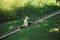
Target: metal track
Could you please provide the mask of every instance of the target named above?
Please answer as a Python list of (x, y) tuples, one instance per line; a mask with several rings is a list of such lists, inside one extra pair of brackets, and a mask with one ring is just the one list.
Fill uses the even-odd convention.
[[(49, 18), (58, 14), (60, 14), (60, 11), (54, 13), (50, 13), (52, 14), (46, 16), (41, 19), (41, 18), (33, 22), (35, 23), (32, 24), (28, 26), (30, 26), (38, 23)], [(9, 32), (5, 33), (4, 34), (0, 36), (0, 39), (2, 39), (9, 36), (10, 35), (11, 35), (23, 29), (20, 28), (17, 28)], [(24, 28), (25, 28), (25, 27), (24, 26)]]

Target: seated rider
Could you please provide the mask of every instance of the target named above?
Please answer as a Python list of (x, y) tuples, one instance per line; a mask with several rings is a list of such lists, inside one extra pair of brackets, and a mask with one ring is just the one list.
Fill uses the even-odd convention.
[(32, 24), (34, 22), (30, 21), (28, 23), (28, 16), (26, 16), (24, 20), (23, 25), (19, 28), (23, 28)]

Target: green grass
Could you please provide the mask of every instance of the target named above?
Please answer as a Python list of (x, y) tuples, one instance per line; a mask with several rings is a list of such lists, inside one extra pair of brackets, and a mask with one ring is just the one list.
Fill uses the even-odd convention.
[[(16, 10), (17, 13), (19, 14), (19, 16), (21, 16), (21, 19), (18, 20), (15, 20), (15, 21), (10, 21), (10, 22), (2, 23), (2, 24), (0, 24), (0, 30), (2, 30), (0, 31), (0, 34), (7, 32), (14, 29), (21, 25), (22, 25), (25, 16), (27, 15), (29, 16), (30, 20), (34, 21), (35, 20), (39, 19), (38, 19), (43, 17), (51, 13), (54, 12), (59, 9), (60, 10), (60, 7), (55, 5), (46, 5), (44, 7), (41, 8), (41, 7), (38, 7), (35, 9), (35, 7), (33, 6), (30, 7), (28, 5), (26, 7), (23, 8), (23, 10), (21, 9), (18, 10), (18, 8)], [(22, 14), (19, 14), (19, 13), (22, 13)], [(32, 9), (32, 8), (34, 8)], [(48, 9), (50, 9), (48, 10)], [(27, 10), (29, 10), (27, 11)], [(22, 12), (23, 12), (23, 13)], [(28, 12), (28, 13), (27, 13)]]
[(0, 34), (1, 35), (3, 33), (10, 31), (16, 28), (21, 25), (22, 21), (20, 20), (15, 20), (17, 21), (13, 21), (5, 23), (0, 24), (0, 31), (1, 29)]
[[(17, 20), (13, 21), (0, 24), (0, 31), (1, 29), (0, 34), (0, 35), (4, 33), (12, 30), (22, 25), (23, 21), (23, 19), (19, 19), (21, 20)], [(36, 14), (33, 18), (33, 16), (30, 16), (30, 20), (32, 20), (33, 21), (43, 17), (49, 14), (44, 14), (46, 15), (42, 15), (38, 16)]]
[[(12, 0), (13, 4), (10, 5), (10, 4), (7, 3), (7, 5), (9, 5), (8, 8), (6, 6), (2, 5), (0, 9), (0, 22), (6, 22), (6, 23), (2, 23), (2, 24), (0, 24), (0, 29), (1, 31), (0, 31), (0, 35), (6, 32), (8, 32), (8, 31), (12, 30), (18, 27), (18, 26), (21, 26), (23, 22), (24, 18), (26, 15), (29, 16), (30, 20), (34, 21), (35, 20), (39, 19), (39, 18), (41, 18), (51, 13), (60, 10), (60, 5), (58, 5), (56, 4), (55, 0), (49, 0), (47, 1), (47, 0), (31, 0), (31, 1), (28, 1), (28, 0), (24, 1), (25, 0), (19, 1), (20, 2), (16, 1), (14, 2)], [(51, 26), (52, 28), (54, 25), (53, 24), (55, 24), (55, 22), (57, 22), (57, 24), (59, 25), (60, 21), (59, 21), (60, 19), (59, 19), (59, 16), (56, 17), (54, 18), (49, 19), (49, 21), (47, 20), (47, 22), (39, 23), (33, 26), (32, 28), (29, 28), (29, 29), (23, 30), (21, 33), (20, 32), (15, 34), (15, 35), (17, 35), (17, 34), (20, 35), (21, 34), (22, 37), (20, 38), (20, 36), (14, 40), (18, 39), (19, 40), (19, 38), (22, 40), (24, 39), (25, 36), (27, 37), (26, 35), (28, 35), (29, 36), (30, 33), (32, 33), (31, 35), (33, 34), (34, 36), (31, 36), (31, 40), (37, 40), (37, 39), (32, 39), (34, 37), (35, 38), (34, 36), (36, 35), (34, 33), (38, 31), (38, 33), (37, 34), (39, 35), (39, 31), (41, 30), (39, 28), (41, 26), (45, 28), (43, 25), (48, 25), (48, 28), (50, 29), (49, 27)], [(14, 37), (14, 36), (12, 36), (13, 39), (6, 38), (10, 40), (13, 40), (16, 36)], [(44, 32), (46, 32), (44, 31), (45, 29), (42, 28), (43, 30), (42, 32), (44, 31)], [(30, 31), (30, 33), (26, 34), (26, 32), (29, 32)], [(2, 3), (6, 5), (5, 3), (1, 2)], [(27, 38), (25, 38), (26, 40), (28, 40)], [(6, 7), (6, 9), (3, 8)], [(10, 1), (9, 3), (11, 3)], [(36, 27), (37, 25), (38, 27)], [(46, 28), (46, 30), (48, 29)], [(32, 32), (33, 30), (34, 32)], [(41, 25), (38, 25), (41, 24)], [(17, 2), (15, 3), (15, 2)], [(27, 2), (25, 3), (25, 2)], [(1, 10), (1, 9), (3, 9)], [(16, 20), (14, 21), (14, 20)], [(54, 20), (52, 21), (52, 20)], [(11, 21), (9, 22), (9, 21)], [(38, 28), (36, 29), (36, 28)], [(29, 30), (27, 31), (27, 30)], [(38, 37), (39, 38), (39, 36)], [(1, 5), (1, 4), (0, 4)], [(16, 4), (17, 4), (17, 5)], [(10, 8), (10, 9), (9, 8)], [(58, 20), (57, 19), (58, 19)], [(13, 21), (12, 20), (13, 20)], [(56, 21), (57, 20), (57, 21)], [(54, 21), (54, 22), (53, 22)], [(57, 21), (58, 21), (58, 22)], [(30, 30), (31, 30), (31, 31)], [(35, 31), (34, 30), (35, 30)], [(36, 31), (37, 30), (37, 31)], [(23, 33), (24, 32), (24, 33)], [(25, 34), (24, 34), (25, 33)], [(26, 35), (25, 35), (26, 34)], [(43, 35), (43, 34), (42, 34)], [(25, 36), (24, 36), (25, 35)], [(41, 36), (40, 36), (41, 37)], [(11, 38), (11, 37), (10, 37)], [(13, 37), (14, 37), (14, 38)], [(30, 40), (30, 39), (29, 39)], [(44, 39), (45, 40), (45, 39)], [(47, 40), (47, 39), (46, 40)]]
[[(46, 20), (42, 22), (37, 24), (25, 29), (18, 32), (4, 39), (5, 40), (60, 40), (60, 17), (59, 19), (60, 15), (60, 14), (58, 15), (57, 15)], [(54, 31), (54, 28), (59, 29), (58, 31)]]
[(25, 17), (26, 15), (34, 19), (34, 18), (30, 16), (34, 16), (38, 18), (39, 17), (43, 15), (50, 14), (48, 13), (53, 12), (57, 10), (60, 10), (60, 5), (57, 5), (55, 1), (56, 0), (47, 0), (49, 1), (45, 0), (24, 0), (26, 1), (22, 0), (12, 0), (6, 1), (8, 0), (3, 1), (5, 0), (0, 0), (0, 8), (1, 6), (0, 11), (0, 23), (8, 22), (11, 21), (21, 19)]

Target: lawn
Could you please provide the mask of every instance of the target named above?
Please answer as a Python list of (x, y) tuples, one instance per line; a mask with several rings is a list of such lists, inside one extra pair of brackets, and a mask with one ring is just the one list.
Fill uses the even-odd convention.
[(42, 22), (37, 24), (25, 29), (18, 32), (2, 40), (60, 40), (60, 14), (58, 15), (57, 15), (46, 20), (42, 21)]
[[(53, 12), (60, 10), (60, 6), (56, 4), (54, 0), (50, 0), (50, 1), (48, 1), (46, 0), (46, 1), (41, 0), (39, 1), (39, 0), (35, 0), (33, 1), (31, 0), (31, 1), (28, 1), (26, 0), (27, 2), (24, 7), (18, 7), (16, 9), (14, 9), (14, 11), (10, 12), (10, 14), (16, 13), (18, 16), (16, 16), (17, 17), (18, 17), (17, 20), (13, 20), (14, 21), (6, 22), (6, 23), (2, 23), (2, 24), (0, 24), (0, 29), (1, 31), (0, 31), (0, 36), (2, 33), (4, 33), (14, 29), (17, 28), (18, 26), (21, 26), (23, 22), (24, 18), (26, 15), (29, 16), (30, 20), (34, 21), (35, 20), (39, 19), (39, 18), (41, 18)], [(8, 18), (10, 18), (11, 16), (9, 17), (9, 11), (7, 12), (7, 14), (5, 12), (6, 16), (5, 17), (3, 16), (4, 17), (3, 20), (9, 21), (9, 19), (8, 20), (4, 18), (8, 16)], [(21, 3), (25, 2), (23, 0)], [(12, 16), (12, 17), (15, 17), (15, 16)], [(0, 21), (2, 21), (2, 19)], [(22, 3), (21, 6), (22, 6)], [(39, 2), (41, 2), (39, 3)], [(20, 2), (20, 1), (19, 1)], [(36, 2), (37, 1), (37, 2)], [(4, 3), (3, 3), (4, 4)], [(7, 4), (8, 5), (8, 4)], [(16, 5), (15, 5), (16, 6)], [(15, 8), (15, 7), (14, 7)], [(12, 9), (13, 10), (13, 9)], [(3, 12), (4, 13), (4, 12)], [(8, 14), (8, 15), (7, 15)]]
[[(30, 1), (26, 0), (25, 2), (24, 0), (13, 0), (13, 1), (11, 0), (11, 1), (8, 1), (7, 0), (3, 2), (3, 1), (0, 1), (0, 4), (1, 6), (0, 6), (0, 29), (1, 31), (0, 31), (0, 35), (4, 33), (12, 30), (18, 27), (18, 26), (21, 26), (26, 15), (29, 17), (29, 22), (30, 20), (33, 21), (43, 17), (54, 12), (52, 13), (60, 10), (60, 5), (56, 3), (56, 1), (55, 0), (30, 0)], [(53, 17), (48, 19), (48, 20), (43, 21), (43, 22), (39, 23), (38, 24), (34, 25), (29, 28), (27, 28), (26, 29), (16, 33), (17, 33), (11, 36), (8, 37), (8, 38), (6, 38), (4, 40), (55, 40), (60, 37), (60, 36), (58, 37), (59, 34), (59, 31), (58, 32), (53, 32), (55, 27), (60, 28), (60, 18), (59, 18), (60, 17), (60, 14), (56, 16)], [(52, 29), (53, 31), (49, 30)], [(3, 23), (1, 23), (2, 21)], [(56, 38), (55, 38), (56, 35)], [(1, 10), (1, 9), (3, 9)], [(49, 31), (50, 31), (50, 32)], [(51, 34), (52, 34), (52, 35)], [(51, 36), (50, 35), (51, 35)]]

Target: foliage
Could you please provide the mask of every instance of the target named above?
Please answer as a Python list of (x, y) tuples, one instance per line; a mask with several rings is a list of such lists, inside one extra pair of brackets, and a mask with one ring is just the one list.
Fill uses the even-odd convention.
[(1, 4), (0, 9), (0, 16), (1, 14), (0, 19), (0, 23), (6, 22), (9, 21), (21, 19), (23, 18), (27, 15), (28, 16), (34, 16), (45, 15), (56, 10), (60, 9), (60, 5), (59, 7), (55, 2), (55, 0), (47, 0), (49, 1), (45, 0), (46, 1), (42, 0), (24, 0), (26, 1), (22, 0), (0, 0), (0, 6)]

